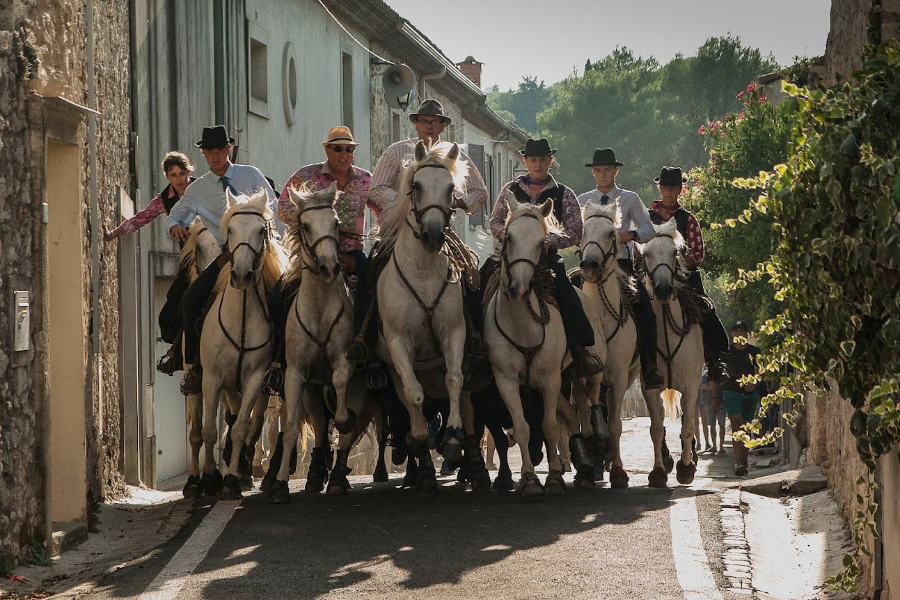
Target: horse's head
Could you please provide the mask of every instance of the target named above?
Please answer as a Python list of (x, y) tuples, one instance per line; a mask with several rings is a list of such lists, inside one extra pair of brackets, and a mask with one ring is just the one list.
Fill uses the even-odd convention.
[(532, 282), (538, 263), (543, 257), (547, 247), (548, 233), (547, 217), (552, 214), (552, 200), (548, 200), (539, 206), (519, 203), (512, 192), (508, 192), (505, 200), (509, 208), (501, 252), (503, 284), (505, 295), (513, 301), (522, 301), (531, 293)]
[(678, 257), (680, 249), (685, 245), (674, 219), (660, 225), (654, 225), (657, 235), (650, 241), (640, 246), (646, 270), (652, 282), (654, 296), (662, 302), (666, 302), (673, 297), (675, 276), (679, 268)]
[(615, 267), (618, 250), (618, 236), (616, 227), (619, 219), (617, 206), (613, 204), (604, 206), (595, 202), (588, 202), (583, 211), (583, 235), (580, 247), (581, 260), (580, 265), (584, 281), (593, 283), (599, 281), (607, 270)]
[(226, 242), (226, 247), (231, 256), (230, 285), (238, 289), (245, 289), (252, 285), (268, 251), (273, 215), (268, 206), (268, 198), (263, 190), (249, 197), (242, 195), (235, 196), (226, 190), (227, 209), (221, 223), (221, 230)]
[(298, 238), (299, 251), (305, 254), (304, 260), (313, 262), (315, 271), (326, 278), (330, 283), (340, 271), (340, 265), (338, 261), (339, 243), (339, 218), (334, 207), (340, 193), (335, 182), (328, 189), (319, 191), (302, 190), (298, 192), (289, 187), (289, 195), (297, 210), (296, 215), (297, 223), (292, 227), (292, 231)]
[(453, 191), (461, 187), (466, 171), (465, 163), (459, 160), (460, 150), (457, 144), (439, 143), (428, 147), (421, 139), (415, 146), (414, 161), (407, 168), (404, 177), (406, 192), (409, 196), (410, 206), (409, 211), (415, 219), (416, 225), (410, 224), (416, 236), (420, 240), (427, 251), (433, 253), (440, 250), (444, 241), (444, 232), (449, 226), (452, 215)]

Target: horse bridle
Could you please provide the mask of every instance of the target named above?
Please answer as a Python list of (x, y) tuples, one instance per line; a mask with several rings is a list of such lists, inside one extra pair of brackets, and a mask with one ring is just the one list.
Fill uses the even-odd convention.
[(339, 242), (336, 236), (329, 234), (323, 235), (317, 239), (311, 244), (307, 243), (305, 232), (302, 226), (301, 218), (303, 214), (310, 211), (326, 209), (333, 210), (333, 205), (329, 204), (327, 205), (313, 206), (302, 209), (297, 214), (298, 223), (301, 223), (298, 233), (301, 245), (305, 252), (309, 254), (315, 262), (318, 258), (316, 248), (320, 243), (326, 240), (333, 240), (339, 249)]
[(263, 239), (263, 243), (262, 247), (259, 251), (249, 243), (245, 241), (240, 242), (232, 249), (229, 243), (228, 237), (226, 235), (225, 245), (230, 255), (230, 261), (233, 268), (234, 265), (234, 256), (238, 248), (242, 246), (248, 247), (255, 257), (252, 264), (254, 273), (258, 269), (261, 259), (267, 252), (269, 241), (269, 233), (272, 226), (269, 220), (262, 214), (255, 211), (250, 211), (242, 210), (232, 213), (232, 217), (238, 215), (252, 215), (263, 219), (266, 227), (266, 231)]
[[(547, 245), (547, 239), (545, 236), (544, 241), (538, 261), (532, 261), (531, 259), (523, 257), (508, 261), (507, 248), (507, 237), (505, 234), (501, 248), (501, 264), (505, 270), (506, 279), (510, 280), (510, 268), (518, 263), (525, 263), (531, 266), (534, 272), (537, 272), (538, 264), (546, 255)], [(534, 219), (540, 221), (540, 218), (535, 214), (526, 212), (507, 223), (507, 231), (510, 224), (516, 219), (525, 217)], [(508, 290), (504, 289), (504, 294), (508, 296)]]
[(444, 218), (444, 229), (448, 228), (453, 214), (453, 208), (444, 206), (439, 204), (430, 204), (420, 209), (417, 205), (417, 195), (415, 192), (415, 174), (420, 170), (424, 168), (436, 168), (447, 169), (446, 166), (440, 163), (427, 163), (417, 168), (412, 175), (410, 189), (408, 193), (411, 201), (410, 213), (414, 215), (416, 222), (419, 227), (419, 231), (416, 231), (407, 219), (406, 222), (412, 231), (415, 238), (420, 240), (420, 233), (422, 225), (422, 219), (426, 212), (430, 210), (439, 210), (442, 214)]
[[(652, 284), (652, 282), (655, 276), (657, 270), (663, 267), (669, 269), (672, 275), (673, 285), (680, 267), (678, 261), (676, 259), (674, 268), (666, 262), (661, 262), (655, 266), (651, 270), (648, 274)], [(657, 234), (656, 237), (667, 237), (674, 240), (673, 236), (665, 234)]]
[[(614, 244), (612, 249), (608, 254), (598, 242), (594, 240), (589, 240), (583, 247), (579, 247), (577, 253), (580, 259), (583, 257), (583, 253), (589, 246), (594, 245), (598, 247), (600, 253), (603, 258), (600, 267), (601, 272), (604, 270), (610, 258), (614, 257), (616, 255), (618, 248), (618, 243)], [(614, 226), (615, 222), (614, 219), (608, 215), (596, 214), (583, 219), (585, 224), (591, 219), (596, 218), (608, 219)]]

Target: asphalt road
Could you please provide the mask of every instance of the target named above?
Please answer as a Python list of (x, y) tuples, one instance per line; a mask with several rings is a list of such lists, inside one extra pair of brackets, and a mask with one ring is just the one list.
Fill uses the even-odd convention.
[[(731, 482), (731, 454), (701, 459), (697, 478), (692, 486), (678, 486), (670, 475), (670, 489), (648, 489), (646, 474), (653, 465), (646, 418), (626, 421), (622, 454), (632, 479), (630, 489), (612, 490), (604, 483), (585, 493), (570, 489), (566, 495), (526, 504), (515, 493), (474, 494), (451, 478), (442, 478), (441, 492), (431, 499), (416, 498), (412, 491), (398, 489), (401, 475), (393, 475), (390, 483), (371, 484), (368, 477), (351, 478), (354, 490), (346, 497), (304, 494), (301, 479), (291, 483), (292, 501), (289, 505), (269, 505), (264, 494), (247, 494), (241, 503), (199, 501), (188, 524), (168, 543), (146, 557), (107, 576), (90, 594), (78, 596), (87, 599), (137, 598), (141, 600), (296, 598), (388, 598), (426, 600), (434, 598), (612, 598), (700, 599), (731, 598), (721, 565), (722, 545), (718, 493), (723, 485)], [(667, 426), (670, 448), (677, 448), (677, 421)]]

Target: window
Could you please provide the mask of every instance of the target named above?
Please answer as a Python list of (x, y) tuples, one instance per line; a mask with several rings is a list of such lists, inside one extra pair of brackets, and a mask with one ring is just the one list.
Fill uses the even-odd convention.
[[(470, 144), (468, 147), (468, 155), (474, 165), (484, 177), (485, 171), (485, 159), (484, 146), (477, 144)], [(484, 207), (476, 213), (469, 216), (469, 226), (483, 227), (485, 221), (484, 214)], [(491, 179), (488, 175), (487, 180)]]
[(249, 87), (248, 94), (248, 106), (250, 111), (260, 116), (268, 118), (269, 81), (268, 72), (268, 47), (269, 37), (268, 32), (252, 21), (248, 23), (248, 69), (249, 73), (248, 82)]
[(353, 89), (352, 66), (352, 57), (349, 53), (343, 52), (342, 55), (342, 108), (343, 124), (353, 130)]

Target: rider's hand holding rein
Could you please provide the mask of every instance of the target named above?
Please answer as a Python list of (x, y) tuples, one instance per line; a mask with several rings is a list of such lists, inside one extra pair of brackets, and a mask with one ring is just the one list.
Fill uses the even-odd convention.
[(169, 233), (171, 239), (178, 242), (182, 242), (187, 240), (189, 236), (189, 233), (187, 229), (181, 226), (176, 224), (171, 227)]

